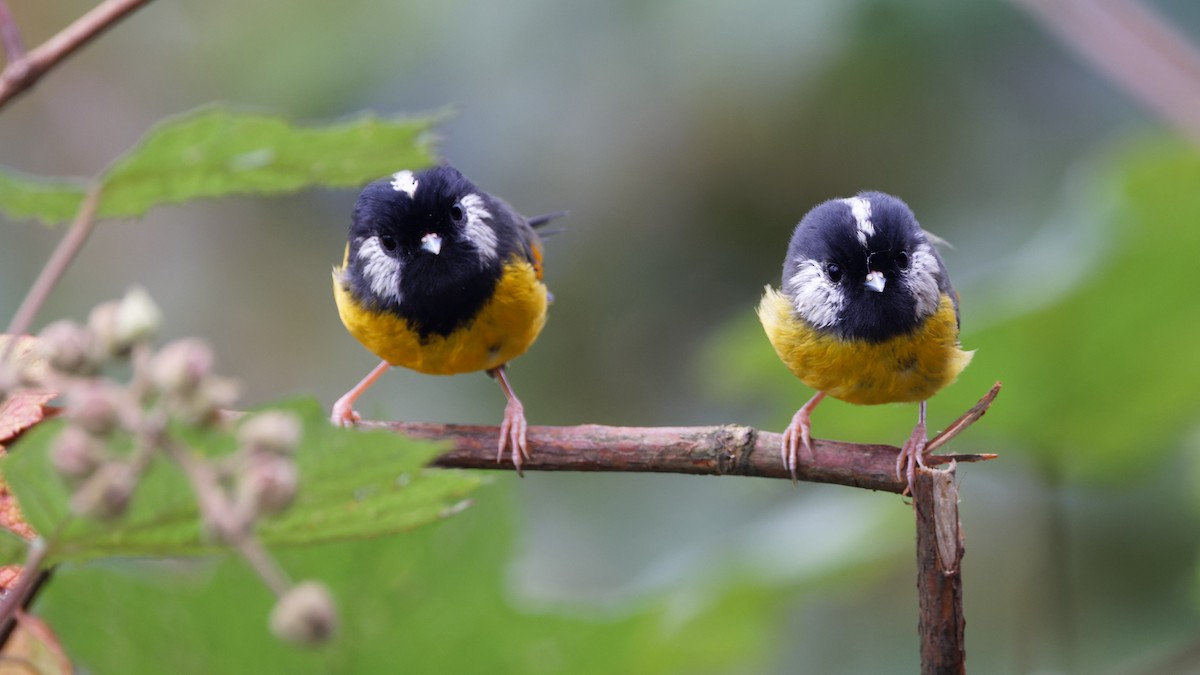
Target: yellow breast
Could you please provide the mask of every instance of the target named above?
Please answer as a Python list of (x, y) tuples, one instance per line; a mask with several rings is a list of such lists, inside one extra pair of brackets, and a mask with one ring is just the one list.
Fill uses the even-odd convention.
[(340, 317), (347, 330), (367, 348), (390, 364), (429, 374), (458, 374), (495, 368), (524, 353), (533, 343), (545, 324), (548, 301), (547, 290), (531, 263), (515, 258), (507, 263), (493, 295), (471, 322), (444, 336), (430, 336), (423, 342), (406, 320), (390, 312), (372, 312), (356, 302), (341, 280), (340, 269), (334, 269), (333, 280), (334, 294)]
[(784, 364), (808, 386), (850, 403), (869, 404), (924, 401), (954, 380), (970, 361), (974, 352), (965, 352), (959, 347), (957, 320), (951, 298), (943, 294), (937, 311), (913, 332), (876, 343), (858, 340), (844, 340), (830, 333), (818, 331), (798, 316), (785, 296), (768, 286), (758, 308), (758, 315), (768, 337)]

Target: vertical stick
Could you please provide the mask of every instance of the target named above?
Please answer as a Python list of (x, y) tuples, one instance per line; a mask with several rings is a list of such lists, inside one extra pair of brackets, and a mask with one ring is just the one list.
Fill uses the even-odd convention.
[(926, 675), (961, 675), (965, 673), (964, 621), (962, 595), (961, 560), (964, 552), (958, 514), (958, 495), (955, 480), (955, 467), (953, 463), (945, 469), (918, 469), (913, 494), (916, 515), (919, 612), (919, 631), (921, 642), (921, 674)]

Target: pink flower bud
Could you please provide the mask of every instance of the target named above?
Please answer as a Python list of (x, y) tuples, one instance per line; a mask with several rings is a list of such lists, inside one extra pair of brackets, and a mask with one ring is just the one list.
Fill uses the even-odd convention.
[(338, 622), (337, 612), (330, 594), (322, 584), (312, 581), (307, 581), (296, 585), (284, 594), (277, 602), (270, 615), (270, 627), (273, 633), (282, 640), (301, 645), (317, 645), (326, 642), (336, 630)]

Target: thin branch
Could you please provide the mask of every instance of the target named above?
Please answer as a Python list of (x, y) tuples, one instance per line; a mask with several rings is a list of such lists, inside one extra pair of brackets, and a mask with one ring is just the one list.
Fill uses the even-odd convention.
[(958, 495), (954, 464), (945, 469), (919, 469), (913, 489), (916, 516), (919, 613), (918, 629), (920, 634), (922, 675), (960, 675), (965, 673), (965, 626), (961, 566), (964, 550), (958, 513)]
[(99, 183), (93, 183), (88, 190), (73, 223), (58, 245), (30, 288), (10, 323), (6, 332), (11, 335), (21, 335), (27, 332), (41, 306), (89, 236), (94, 226), (96, 209), (98, 205), (101, 189)]
[(107, 29), (152, 0), (106, 0), (41, 45), (18, 59), (8, 62), (0, 76), (0, 107), (31, 87), (46, 73)]
[(40, 536), (33, 539), (30, 543), (25, 563), (16, 582), (5, 594), (0, 605), (0, 632), (11, 635), (15, 615), (18, 610), (22, 608), (33, 591), (40, 586), (39, 580), (43, 578), (42, 566), (49, 549), (46, 543)]
[[(987, 412), (1002, 387), (1001, 382), (996, 382), (986, 395), (965, 413), (930, 440), (925, 449), (925, 453), (932, 453), (977, 421)], [(927, 458), (927, 463), (944, 463), (952, 460), (947, 456), (935, 456)], [(993, 459), (996, 455), (979, 455), (980, 459)], [(961, 456), (954, 459), (963, 461)]]
[(7, 64), (21, 60), (25, 55), (24, 44), (19, 29), (14, 20), (8, 7), (6, 0), (0, 0), (0, 41), (2, 41)]
[(1103, 0), (1012, 0), (1021, 6), (1120, 88), (1196, 144), (1200, 144), (1200, 50), (1151, 9), (1138, 2)]
[[(708, 475), (737, 475), (792, 479), (778, 456), (782, 435), (739, 425), (699, 427), (617, 427), (594, 425), (568, 427), (530, 426), (528, 434), (531, 457), (522, 467), (531, 471), (602, 471), (674, 473)], [(797, 475), (802, 480), (901, 493), (907, 484), (895, 475), (895, 461), (899, 448), (893, 446), (851, 443), (814, 439), (814, 455), (800, 454)], [(384, 428), (413, 438), (446, 441), (451, 449), (435, 461), (436, 466), (455, 468), (512, 469), (510, 459), (494, 459), (498, 427), (395, 422), (363, 421), (357, 425), (366, 428)], [(998, 385), (943, 434), (941, 444), (978, 420), (995, 398)], [(996, 455), (940, 455), (929, 457), (930, 463), (992, 459)]]

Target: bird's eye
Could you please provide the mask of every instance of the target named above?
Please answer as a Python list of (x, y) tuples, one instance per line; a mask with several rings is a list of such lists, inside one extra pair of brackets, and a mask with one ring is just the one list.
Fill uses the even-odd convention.
[(909, 257), (906, 251), (902, 250), (895, 255), (895, 263), (898, 268), (902, 270), (908, 268), (909, 264)]
[(461, 205), (456, 203), (450, 208), (450, 216), (453, 222), (457, 224), (461, 224), (465, 217), (465, 213)]
[(836, 283), (840, 282), (843, 276), (843, 270), (839, 264), (831, 262), (826, 264), (826, 273), (831, 282)]
[(397, 248), (397, 243), (395, 238), (390, 235), (379, 235), (379, 242), (383, 249), (388, 252), (394, 252)]

